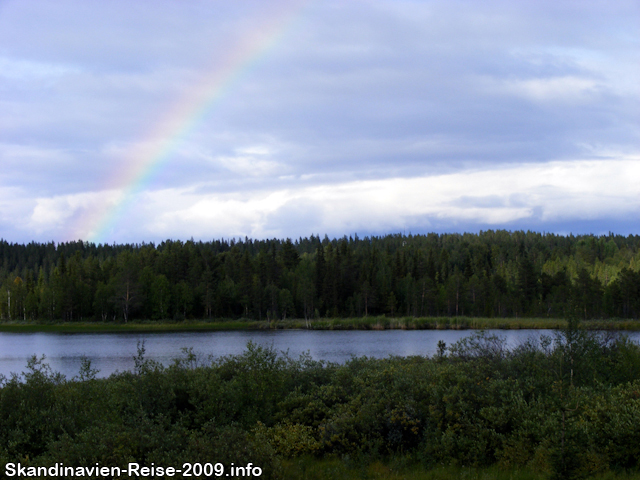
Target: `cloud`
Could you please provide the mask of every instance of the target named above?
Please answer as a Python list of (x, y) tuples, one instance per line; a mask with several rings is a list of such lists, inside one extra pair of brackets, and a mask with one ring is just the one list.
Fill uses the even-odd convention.
[(502, 83), (501, 90), (507, 93), (523, 97), (535, 102), (552, 102), (567, 103), (571, 104), (589, 102), (592, 96), (597, 93), (598, 86), (596, 82), (588, 79), (570, 76), (551, 78), (523, 80), (508, 80)]
[[(322, 1), (155, 2), (153, 8), (120, 0), (97, 2), (35, 0), (4, 2), (0, 24), (0, 189), (13, 192), (0, 202), (0, 218), (7, 220), (0, 235), (24, 240), (86, 235), (81, 218), (99, 218), (115, 205), (110, 192), (125, 192), (133, 185), (145, 185), (107, 235), (114, 241), (169, 237), (298, 234), (353, 231), (384, 232), (397, 229), (473, 229), (481, 226), (529, 228), (573, 224), (604, 231), (614, 218), (629, 231), (636, 229), (628, 205), (637, 206), (637, 197), (628, 188), (637, 172), (628, 165), (640, 156), (638, 5), (632, 1), (567, 3), (490, 1), (486, 2), (398, 1), (377, 0), (365, 2)], [(278, 34), (238, 64), (213, 100), (188, 102), (220, 76), (222, 62), (259, 29), (282, 24)]]
[(66, 75), (78, 73), (80, 70), (78, 67), (66, 65), (13, 59), (5, 57), (0, 57), (0, 76), (13, 81), (26, 81), (48, 79), (52, 78), (56, 79)]
[(27, 225), (28, 219), (34, 207), (35, 202), (27, 196), (21, 188), (17, 187), (8, 187), (0, 186), (0, 238), (9, 239), (16, 238), (25, 239), (25, 233), (29, 232)]
[(282, 166), (277, 161), (273, 160), (274, 153), (269, 145), (253, 145), (249, 146), (236, 148), (234, 153), (230, 155), (214, 156), (208, 153), (199, 151), (192, 149), (185, 153), (188, 155), (195, 156), (199, 156), (211, 163), (220, 168), (241, 176), (258, 177), (267, 177), (273, 175), (282, 170)]
[[(107, 214), (109, 209), (113, 207), (121, 197), (121, 192), (113, 191), (102, 191), (100, 192), (89, 192), (49, 197), (37, 198), (28, 222), (26, 226), (38, 236), (46, 235), (58, 237), (63, 237), (67, 240), (76, 239), (78, 223), (82, 223), (84, 217)], [(81, 233), (87, 234), (87, 231)]]
[[(171, 189), (141, 193), (128, 209), (121, 224), (108, 234), (132, 242), (140, 239), (160, 241), (183, 232), (178, 238), (263, 237), (306, 236), (314, 232), (342, 235), (347, 232), (393, 232), (405, 229), (415, 232), (437, 230), (478, 230), (484, 228), (508, 228), (529, 221), (537, 225), (582, 222), (583, 228), (598, 229), (595, 233), (606, 233), (606, 220), (630, 221), (636, 217), (640, 202), (636, 181), (640, 176), (640, 158), (628, 158), (623, 160), (558, 161), (542, 166), (535, 163), (441, 175), (346, 182), (329, 185), (306, 185), (300, 179), (297, 186), (253, 192), (207, 193), (190, 189)], [(79, 209), (93, 210), (99, 198), (92, 194), (39, 200), (31, 220), (41, 227), (67, 221)]]

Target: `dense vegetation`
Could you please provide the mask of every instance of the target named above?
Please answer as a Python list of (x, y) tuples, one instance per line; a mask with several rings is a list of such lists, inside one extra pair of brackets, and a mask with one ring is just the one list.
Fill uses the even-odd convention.
[(129, 321), (133, 319), (242, 318), (254, 319), (385, 316), (564, 317), (568, 305), (579, 309), (582, 318), (637, 318), (640, 314), (640, 236), (562, 236), (529, 232), (490, 231), (477, 234), (390, 235), (385, 237), (328, 239), (315, 236), (303, 239), (194, 242), (168, 241), (158, 245), (98, 245), (80, 242), (19, 245), (0, 241), (0, 318), (5, 320), (90, 321)]
[[(41, 360), (32, 359), (25, 374), (0, 381), (0, 464), (20, 462), (24, 465), (125, 465), (129, 462), (170, 466), (190, 462), (252, 463), (263, 468), (263, 478), (323, 478), (311, 474), (318, 465), (329, 465), (336, 472), (347, 463), (351, 468), (349, 477), (331, 474), (331, 478), (354, 478), (359, 471), (363, 478), (394, 478), (384, 464), (414, 472), (440, 471), (444, 468), (490, 468), (511, 473), (530, 472), (525, 478), (582, 478), (588, 475), (637, 474), (640, 460), (640, 348), (627, 340), (579, 330), (572, 320), (568, 329), (538, 343), (529, 342), (509, 352), (501, 339), (481, 334), (448, 346), (441, 344), (437, 356), (382, 359), (355, 358), (343, 365), (321, 363), (304, 356), (297, 359), (249, 344), (245, 354), (216, 360), (200, 359), (189, 350), (169, 368), (144, 359), (144, 346), (139, 346), (135, 370), (98, 380), (87, 362), (72, 382), (50, 371)], [(410, 478), (436, 478), (417, 475)]]

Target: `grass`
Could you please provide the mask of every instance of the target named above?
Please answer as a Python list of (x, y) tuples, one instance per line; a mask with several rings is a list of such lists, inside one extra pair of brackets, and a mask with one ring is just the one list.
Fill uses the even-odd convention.
[[(226, 319), (204, 320), (191, 320), (179, 322), (167, 321), (145, 321), (134, 323), (108, 322), (75, 322), (71, 323), (55, 322), (8, 322), (0, 323), (0, 332), (28, 333), (33, 332), (69, 333), (107, 333), (130, 332), (135, 333), (156, 332), (202, 331), (263, 330), (276, 329), (353, 330), (379, 330), (398, 329), (415, 330), (432, 329), (441, 330), (452, 329), (456, 330), (475, 329), (557, 329), (566, 327), (566, 322), (562, 319), (538, 318), (491, 318), (469, 317), (392, 317), (379, 316), (359, 318), (321, 318), (307, 322), (302, 319), (292, 319), (272, 321), (258, 321), (250, 319), (230, 320)], [(595, 330), (617, 330), (636, 331), (640, 330), (640, 321), (611, 319), (609, 320), (589, 320), (581, 322), (584, 328)]]
[(228, 321), (187, 321), (181, 322), (159, 321), (151, 321), (136, 323), (98, 322), (75, 322), (45, 323), (13, 322), (0, 324), (0, 332), (30, 333), (34, 332), (68, 333), (138, 333), (196, 331), (254, 330), (262, 328), (267, 329), (267, 325), (261, 326), (260, 322), (235, 320)]

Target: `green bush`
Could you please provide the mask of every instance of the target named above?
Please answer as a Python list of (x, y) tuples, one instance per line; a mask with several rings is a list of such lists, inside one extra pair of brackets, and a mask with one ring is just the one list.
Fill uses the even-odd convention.
[(168, 368), (144, 359), (144, 348), (139, 349), (135, 370), (98, 380), (88, 363), (77, 378), (69, 380), (51, 371), (42, 359), (31, 359), (25, 373), (0, 383), (0, 460), (47, 466), (59, 461), (69, 465), (149, 463), (170, 465), (182, 462), (211, 461), (259, 464), (268, 479), (284, 476), (283, 460), (304, 457), (348, 459), (364, 467), (382, 462), (435, 467), (526, 469), (554, 478), (580, 478), (618, 472), (638, 472), (640, 455), (640, 368), (640, 348), (627, 340), (574, 332), (507, 350), (498, 340), (483, 334), (441, 350), (436, 358), (392, 357), (385, 359), (356, 358), (342, 365), (315, 362), (305, 354), (298, 359), (250, 344), (244, 354), (206, 362), (188, 352)]

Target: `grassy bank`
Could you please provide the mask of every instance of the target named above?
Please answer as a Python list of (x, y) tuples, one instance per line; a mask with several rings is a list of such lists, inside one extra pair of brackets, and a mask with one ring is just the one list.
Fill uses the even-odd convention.
[[(107, 333), (130, 332), (135, 333), (156, 332), (193, 331), (273, 330), (286, 329), (341, 330), (385, 330), (392, 329), (423, 330), (506, 329), (558, 329), (567, 327), (564, 319), (536, 318), (485, 318), (463, 317), (382, 317), (318, 319), (309, 321), (301, 319), (292, 319), (272, 321), (257, 321), (249, 319), (230, 320), (218, 319), (210, 321), (202, 320), (194, 320), (178, 322), (166, 321), (152, 321), (133, 323), (99, 322), (49, 323), (19, 322), (0, 322), (0, 332), (28, 333), (33, 332), (74, 333)], [(636, 331), (640, 330), (640, 321), (630, 320), (610, 319), (606, 320), (589, 320), (581, 322), (583, 327), (590, 330), (617, 330)]]

